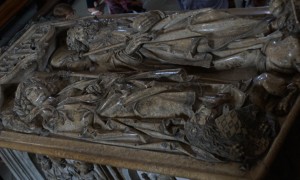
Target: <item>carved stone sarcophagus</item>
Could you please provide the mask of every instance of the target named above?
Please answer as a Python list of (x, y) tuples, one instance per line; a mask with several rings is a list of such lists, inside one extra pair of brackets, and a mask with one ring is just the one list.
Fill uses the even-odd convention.
[[(137, 15), (124, 15), (89, 17), (64, 21), (52, 21), (45, 23), (32, 25), (0, 58), (1, 83), (2, 97), (0, 146), (39, 154), (68, 159), (74, 159), (92, 163), (146, 171), (189, 178), (257, 178), (262, 177), (275, 156), (299, 110), (299, 70), (300, 70), (298, 5), (293, 1), (273, 0), (268, 9), (234, 10), (223, 10), (203, 9), (194, 11), (171, 13), (152, 11)], [(61, 160), (39, 156), (42, 169), (50, 179), (52, 173), (59, 172), (66, 178), (62, 172), (68, 171), (75, 176), (100, 178), (98, 166), (86, 166), (71, 160)]]

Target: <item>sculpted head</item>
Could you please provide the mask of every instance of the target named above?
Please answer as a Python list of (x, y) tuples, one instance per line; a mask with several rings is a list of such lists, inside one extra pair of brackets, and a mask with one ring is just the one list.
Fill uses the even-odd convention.
[(79, 25), (71, 28), (67, 31), (67, 38), (66, 42), (69, 50), (74, 50), (78, 52), (83, 51), (85, 52), (89, 50), (88, 45), (87, 38), (88, 40), (88, 35), (86, 31), (85, 32), (85, 28)]
[(33, 105), (37, 106), (41, 106), (50, 95), (50, 93), (47, 89), (46, 87), (40, 86), (30, 86), (25, 89), (25, 93), (26, 97)]

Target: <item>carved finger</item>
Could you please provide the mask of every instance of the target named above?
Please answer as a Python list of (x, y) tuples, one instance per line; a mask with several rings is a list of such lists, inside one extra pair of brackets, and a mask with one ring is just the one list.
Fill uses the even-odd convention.
[(141, 23), (142, 27), (143, 26), (149, 25), (153, 23), (155, 19), (153, 16), (149, 16), (146, 20)]

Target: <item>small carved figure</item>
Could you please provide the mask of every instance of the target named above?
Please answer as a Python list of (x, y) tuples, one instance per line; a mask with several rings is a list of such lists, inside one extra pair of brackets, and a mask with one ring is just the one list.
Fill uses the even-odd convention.
[(104, 168), (99, 165), (82, 162), (83, 161), (78, 161), (67, 159), (51, 157), (40, 155), (36, 155), (36, 158), (37, 162), (40, 166), (46, 178), (47, 179), (51, 180), (62, 179), (68, 179), (89, 180), (104, 180), (112, 178), (102, 169)]

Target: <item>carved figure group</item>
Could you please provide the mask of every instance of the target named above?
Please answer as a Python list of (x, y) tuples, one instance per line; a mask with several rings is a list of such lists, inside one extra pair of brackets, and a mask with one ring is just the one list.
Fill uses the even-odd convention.
[[(32, 48), (35, 43), (26, 39), (27, 45), (16, 41), (16, 45), (30, 46), (34, 58), (22, 57), (17, 64), (7, 70), (0, 80), (0, 84), (18, 83), (13, 101), (9, 99), (1, 113), (1, 121), (4, 128), (21, 132), (45, 135), (52, 134), (99, 143), (148, 150), (162, 151), (168, 153), (184, 154), (201, 160), (217, 162), (224, 161), (233, 161), (242, 162), (255, 160), (267, 152), (275, 136), (278, 126), (277, 117), (288, 113), (293, 104), (299, 88), (299, 78), (296, 74), (299, 70), (300, 61), (298, 32), (294, 6), (290, 6), (292, 1), (275, 0), (270, 7), (272, 15), (256, 16), (238, 16), (229, 11), (207, 9), (178, 13), (168, 14), (158, 11), (152, 11), (133, 17), (108, 20), (90, 19), (73, 20), (48, 26), (53, 32)], [(253, 75), (247, 79), (205, 78), (202, 73), (214, 73), (225, 74), (238, 68), (254, 68), (263, 73)], [(2, 55), (1, 63), (8, 57), (12, 58), (11, 51)], [(66, 37), (62, 42), (60, 37)]]

